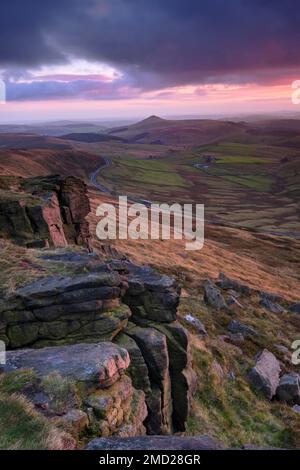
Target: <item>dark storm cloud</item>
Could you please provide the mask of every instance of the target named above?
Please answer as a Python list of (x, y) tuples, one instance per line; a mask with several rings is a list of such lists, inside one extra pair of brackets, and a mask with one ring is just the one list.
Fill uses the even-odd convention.
[(129, 85), (131, 81), (139, 81), (138, 86), (146, 89), (181, 84), (217, 81), (228, 75), (235, 81), (247, 81), (247, 74), (253, 80), (264, 81), (263, 71), (267, 70), (271, 80), (270, 71), (275, 70), (277, 75), (284, 75), (288, 69), (300, 66), (300, 8), (296, 0), (206, 0), (50, 0), (37, 1), (31, 0), (6, 0), (1, 4), (0, 27), (1, 34), (0, 51), (0, 69), (30, 68), (45, 64), (59, 64), (67, 62), (72, 57), (109, 63), (125, 72)]

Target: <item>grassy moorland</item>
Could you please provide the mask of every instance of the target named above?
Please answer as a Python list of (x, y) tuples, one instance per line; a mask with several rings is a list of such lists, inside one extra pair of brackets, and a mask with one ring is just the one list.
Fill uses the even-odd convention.
[[(219, 222), (276, 233), (287, 234), (300, 233), (298, 202), (300, 187), (298, 175), (300, 164), (300, 150), (259, 144), (221, 143), (216, 145), (199, 147), (190, 149), (169, 149), (154, 157), (147, 155), (141, 158), (120, 155), (111, 157), (111, 165), (103, 170), (98, 180), (117, 194), (128, 194), (139, 198), (162, 202), (185, 202), (204, 203), (207, 220)], [(210, 163), (206, 163), (208, 157), (213, 159)]]
[[(280, 315), (271, 313), (259, 305), (259, 299), (257, 295), (239, 298), (241, 307), (234, 308), (232, 312), (217, 312), (204, 303), (202, 285), (205, 278), (217, 278), (220, 272), (253, 288), (279, 294), (288, 302), (298, 301), (300, 294), (300, 241), (287, 237), (270, 235), (217, 225), (206, 225), (206, 240), (202, 250), (190, 252), (184, 250), (183, 242), (179, 240), (162, 241), (158, 240), (119, 240), (110, 242), (120, 253), (138, 263), (150, 264), (161, 272), (176, 277), (183, 287), (179, 313), (180, 322), (190, 331), (193, 357), (193, 367), (198, 373), (197, 389), (192, 411), (188, 424), (187, 433), (191, 435), (204, 433), (215, 437), (228, 446), (239, 446), (246, 444), (292, 448), (298, 448), (300, 444), (299, 435), (300, 415), (287, 406), (275, 401), (269, 402), (252, 389), (246, 378), (247, 370), (253, 366), (253, 359), (256, 353), (265, 348), (273, 352), (281, 361), (285, 371), (293, 371), (290, 360), (291, 344), (300, 334), (299, 314), (284, 313)], [(260, 334), (258, 338), (247, 338), (241, 342), (227, 342), (224, 338), (228, 333), (228, 323), (233, 319), (258, 330)], [(98, 219), (95, 215), (97, 205), (101, 202), (114, 202), (112, 198), (93, 190), (90, 193), (92, 209), (89, 219), (93, 234)], [(207, 330), (208, 336), (204, 338), (197, 334), (197, 330), (184, 319), (187, 313), (200, 320)], [(94, 238), (94, 247), (100, 250), (103, 243)], [(278, 345), (284, 346), (290, 352), (286, 354), (278, 349)]]
[[(203, 300), (203, 281), (207, 278), (217, 278), (220, 272), (253, 288), (279, 294), (287, 304), (300, 300), (300, 241), (286, 234), (299, 233), (300, 151), (297, 134), (289, 137), (283, 131), (279, 132), (273, 124), (247, 133), (243, 126), (238, 126), (238, 135), (217, 135), (217, 125), (213, 124), (209, 143), (192, 140), (202, 126), (194, 122), (187, 137), (189, 145), (177, 145), (180, 135), (180, 125), (176, 124), (176, 130), (157, 124), (153, 126), (159, 128), (161, 143), (157, 143), (155, 131), (150, 129), (150, 135), (141, 137), (141, 127), (129, 131), (131, 140), (137, 134), (142, 142), (65, 142), (66, 149), (51, 148), (52, 143), (48, 141), (48, 147), (39, 148), (37, 142), (29, 149), (0, 149), (0, 172), (9, 175), (31, 176), (52, 173), (73, 174), (89, 180), (89, 174), (104, 163), (102, 157), (110, 158), (111, 163), (99, 176), (100, 182), (117, 194), (127, 194), (143, 199), (171, 202), (205, 202), (207, 218), (217, 224), (206, 224), (204, 248), (200, 251), (186, 252), (182, 241), (140, 240), (121, 240), (110, 242), (121, 254), (139, 263), (151, 265), (160, 271), (176, 277), (184, 289), (179, 309), (180, 321), (190, 330), (194, 367), (198, 374), (197, 390), (187, 430), (188, 434), (210, 434), (231, 447), (246, 444), (299, 448), (300, 415), (284, 404), (274, 401), (269, 402), (252, 389), (246, 379), (246, 372), (253, 364), (253, 356), (264, 347), (272, 351), (281, 362), (284, 373), (297, 370), (290, 363), (291, 344), (300, 334), (299, 315), (290, 313), (274, 314), (261, 306), (257, 295), (239, 298), (240, 305), (230, 311), (218, 312), (207, 306)], [(3, 433), (0, 447), (10, 448), (18, 430), (14, 416), (21, 415), (28, 438), (26, 448), (60, 448), (62, 438), (32, 411), (27, 402), (21, 402), (14, 386), (0, 381), (0, 392), (3, 405), (1, 428), (10, 429), (12, 434)], [(58, 273), (69, 274), (63, 265), (49, 263), (37, 256), (35, 250), (27, 250), (4, 241), (1, 245), (0, 264), (1, 268), (0, 283), (6, 291), (11, 292), (29, 280)], [(260, 331), (258, 337), (245, 339), (241, 343), (224, 340), (224, 336), (228, 335), (228, 323), (232, 318)], [(92, 234), (96, 233), (96, 206), (103, 201), (115, 203), (115, 198), (90, 188), (91, 212), (89, 218)], [(197, 332), (184, 318), (189, 313), (202, 322), (209, 334), (201, 338)], [(94, 237), (93, 247), (103, 253), (102, 243)], [(280, 236), (264, 232), (277, 232), (285, 235)], [(185, 133), (190, 124), (184, 124)]]

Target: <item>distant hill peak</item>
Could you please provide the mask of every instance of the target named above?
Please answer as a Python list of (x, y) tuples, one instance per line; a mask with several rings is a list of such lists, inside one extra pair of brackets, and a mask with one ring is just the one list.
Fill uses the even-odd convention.
[(147, 118), (141, 121), (141, 122), (146, 123), (152, 123), (164, 121), (163, 119), (158, 116), (154, 115), (152, 115)]

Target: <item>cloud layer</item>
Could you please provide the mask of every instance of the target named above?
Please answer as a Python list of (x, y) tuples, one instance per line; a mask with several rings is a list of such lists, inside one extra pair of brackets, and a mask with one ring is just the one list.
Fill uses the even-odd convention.
[[(0, 66), (8, 83), (7, 94), (9, 100), (55, 99), (79, 97), (83, 99), (116, 99), (133, 97), (146, 92), (179, 86), (221, 83), (271, 83), (283, 80), (300, 67), (300, 8), (295, 0), (205, 0), (44, 0), (38, 3), (34, 0), (7, 0), (1, 5), (0, 26), (1, 31), (0, 54)], [(118, 72), (112, 80), (108, 81), (101, 75), (89, 74), (61, 76), (39, 77), (38, 73), (32, 74), (32, 70), (38, 70), (43, 66), (66, 66), (77, 59), (83, 59), (88, 62), (107, 64)]]

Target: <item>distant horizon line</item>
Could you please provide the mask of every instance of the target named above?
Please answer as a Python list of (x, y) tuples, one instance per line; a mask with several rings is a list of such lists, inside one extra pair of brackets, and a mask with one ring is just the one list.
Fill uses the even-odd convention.
[(295, 112), (284, 110), (280, 111), (276, 111), (263, 113), (256, 112), (248, 113), (250, 112), (229, 114), (225, 113), (215, 114), (181, 114), (175, 115), (171, 114), (165, 115), (151, 114), (126, 118), (121, 116), (111, 117), (92, 118), (86, 117), (79, 119), (73, 118), (75, 119), (45, 119), (11, 120), (0, 120), (0, 125), (34, 125), (39, 124), (72, 123), (95, 123), (99, 124), (107, 122), (117, 122), (117, 121), (134, 123), (147, 119), (153, 116), (163, 119), (170, 120), (190, 120), (197, 119), (220, 120), (243, 120), (263, 117), (264, 118), (275, 118), (279, 119), (282, 117), (288, 117), (291, 119), (300, 119), (300, 112)]

